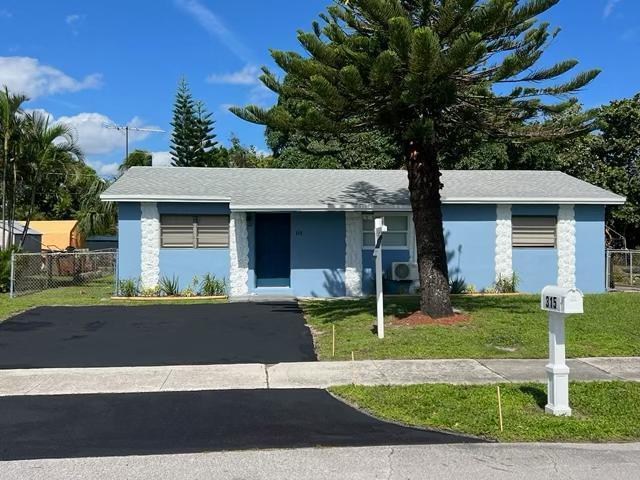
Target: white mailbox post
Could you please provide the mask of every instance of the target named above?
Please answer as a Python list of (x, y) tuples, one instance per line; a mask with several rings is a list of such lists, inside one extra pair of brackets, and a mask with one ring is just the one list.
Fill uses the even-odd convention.
[(549, 338), (549, 362), (546, 367), (548, 382), (548, 402), (545, 408), (546, 412), (558, 416), (571, 416), (571, 410), (569, 403), (569, 369), (566, 364), (565, 347), (565, 318), (567, 314), (583, 314), (583, 295), (580, 290), (573, 288), (566, 288), (555, 286), (547, 286), (542, 290), (541, 299), (541, 309), (548, 312)]
[(387, 231), (387, 227), (384, 224), (384, 218), (375, 218), (374, 226), (375, 240), (375, 245), (373, 253), (375, 260), (376, 293), (377, 315), (377, 332), (380, 339), (384, 339), (384, 310), (382, 268), (382, 234)]

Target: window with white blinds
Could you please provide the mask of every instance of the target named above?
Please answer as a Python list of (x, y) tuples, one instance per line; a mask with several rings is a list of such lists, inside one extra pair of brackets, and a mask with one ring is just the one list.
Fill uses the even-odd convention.
[(184, 215), (161, 215), (161, 246), (164, 248), (205, 248), (228, 247), (229, 239), (229, 217), (225, 215), (204, 215), (200, 216)]
[[(380, 216), (384, 216), (384, 221), (388, 231), (383, 235), (382, 247), (388, 249), (406, 249), (408, 246), (409, 220), (408, 215), (389, 215), (385, 216), (381, 214)], [(375, 241), (375, 235), (374, 231), (375, 225), (374, 215), (365, 215), (363, 218), (363, 246), (366, 248), (373, 248)]]
[(556, 246), (556, 232), (557, 218), (554, 216), (512, 216), (512, 243), (513, 247), (530, 247), (553, 248)]

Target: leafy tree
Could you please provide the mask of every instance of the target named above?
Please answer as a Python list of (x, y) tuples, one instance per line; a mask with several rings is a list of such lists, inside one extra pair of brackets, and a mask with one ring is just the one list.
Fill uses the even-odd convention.
[(394, 143), (380, 132), (367, 132), (337, 135), (307, 135), (299, 133), (285, 133), (273, 131), (267, 131), (267, 143), (274, 152), (273, 167), (280, 168), (319, 168), (342, 169), (377, 169), (398, 168), (401, 163), (400, 155)]
[(220, 162), (219, 154), (220, 148), (215, 140), (213, 115), (208, 112), (202, 102), (194, 100), (186, 81), (183, 77), (179, 84), (174, 105), (172, 127), (171, 154), (174, 166), (183, 167), (202, 167), (219, 166)]
[(614, 101), (598, 109), (597, 118), (597, 131), (587, 137), (578, 139), (564, 146), (559, 152), (559, 160), (564, 171), (580, 178), (627, 197), (627, 201), (625, 205), (610, 210), (609, 225), (626, 237), (628, 246), (632, 247), (640, 245), (640, 94), (636, 94), (633, 98)]
[(83, 154), (77, 145), (70, 126), (60, 123), (50, 124), (49, 116), (37, 111), (26, 114), (23, 125), (21, 177), (21, 191), (28, 194), (29, 199), (26, 207), (25, 226), (19, 247), (22, 248), (27, 237), (27, 229), (34, 213), (37, 192), (42, 188), (42, 180), (48, 173), (65, 168), (65, 161), (69, 154), (82, 161)]
[[(17, 177), (17, 161), (20, 151), (20, 136), (23, 118), (22, 104), (27, 100), (27, 96), (11, 94), (6, 86), (0, 93), (0, 132), (2, 140), (1, 150), (2, 166), (2, 226), (3, 230), (8, 224), (8, 230), (12, 231), (15, 218), (15, 188)], [(12, 246), (13, 236), (9, 235), (7, 245), (6, 238), (3, 232), (1, 243), (2, 249)]]
[(273, 158), (269, 156), (261, 155), (253, 145), (249, 146), (242, 145), (240, 139), (233, 133), (230, 139), (231, 147), (223, 149), (219, 157), (222, 166), (232, 168), (268, 168), (273, 167)]
[(79, 209), (75, 214), (75, 218), (78, 222), (78, 230), (83, 237), (93, 235), (110, 234), (115, 232), (116, 228), (116, 205), (112, 202), (105, 202), (101, 201), (100, 196), (105, 189), (110, 185), (110, 181), (100, 178), (95, 178), (89, 183), (87, 192)]
[[(382, 131), (391, 138), (400, 151), (408, 173), (410, 195), (416, 232), (422, 311), (435, 317), (452, 314), (450, 298), (440, 196), (441, 156), (473, 135), (485, 135), (489, 138), (545, 139), (577, 134), (591, 130), (592, 117), (588, 112), (570, 119), (558, 116), (554, 122), (540, 122), (547, 114), (565, 111), (578, 101), (568, 95), (588, 84), (599, 72), (595, 70), (582, 73), (562, 84), (552, 85), (550, 81), (574, 68), (578, 61), (566, 60), (549, 67), (533, 68), (558, 31), (535, 19), (559, 1), (552, 0), (338, 0), (321, 15), (322, 24), (314, 21), (312, 32), (298, 32), (298, 39), (307, 54), (272, 50), (272, 57), (285, 74), (283, 82), (264, 67), (261, 81), (286, 100), (268, 110), (252, 105), (231, 110), (248, 121), (266, 125), (278, 131), (326, 134)], [(513, 85), (507, 93), (495, 87), (502, 84)]]
[(125, 173), (128, 169), (134, 166), (141, 166), (148, 167), (152, 166), (152, 155), (149, 151), (137, 149), (131, 152), (130, 152), (128, 156), (124, 159), (122, 164), (118, 168), (118, 174), (121, 175)]

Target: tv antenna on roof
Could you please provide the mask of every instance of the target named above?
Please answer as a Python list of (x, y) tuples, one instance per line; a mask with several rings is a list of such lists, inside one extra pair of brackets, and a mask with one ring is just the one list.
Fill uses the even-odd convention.
[(129, 125), (120, 125), (107, 123), (103, 123), (103, 128), (125, 132), (125, 159), (127, 159), (129, 154), (129, 131), (141, 132), (145, 132), (164, 133), (165, 131), (160, 129), (150, 128), (143, 128), (133, 127)]

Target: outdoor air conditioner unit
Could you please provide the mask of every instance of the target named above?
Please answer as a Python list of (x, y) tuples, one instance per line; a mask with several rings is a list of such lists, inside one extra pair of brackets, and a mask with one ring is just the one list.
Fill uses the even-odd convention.
[(404, 262), (392, 262), (392, 279), (395, 281), (414, 281), (418, 280), (418, 266), (416, 263)]

